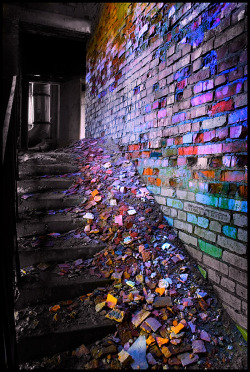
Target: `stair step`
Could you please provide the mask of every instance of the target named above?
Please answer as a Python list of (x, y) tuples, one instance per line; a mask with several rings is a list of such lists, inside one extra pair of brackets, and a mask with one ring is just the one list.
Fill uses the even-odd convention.
[(20, 194), (39, 192), (50, 190), (68, 189), (72, 184), (73, 183), (73, 179), (66, 178), (52, 177), (50, 178), (41, 178), (26, 180), (21, 180), (17, 181), (17, 192)]
[(73, 158), (71, 154), (67, 154), (64, 152), (40, 152), (26, 151), (25, 153), (21, 154), (19, 152), (18, 156), (20, 164), (20, 165), (27, 164), (37, 165), (50, 164), (57, 163), (58, 161), (67, 162), (72, 162)]
[(67, 214), (68, 215), (61, 215), (58, 214), (54, 215), (43, 216), (39, 218), (24, 218), (17, 222), (16, 226), (17, 230), (17, 238), (23, 237), (27, 237), (31, 236), (42, 235), (51, 232), (57, 232), (62, 233), (71, 230), (75, 229), (81, 226), (81, 221), (73, 218)]
[[(35, 270), (38, 276), (38, 281), (33, 281), (35, 280), (34, 276), (29, 278), (23, 277), (18, 289), (19, 289), (20, 294), (15, 305), (15, 309), (21, 309), (28, 306), (32, 306), (36, 304), (43, 303), (57, 302), (58, 301), (76, 297), (91, 292), (98, 287), (103, 287), (109, 285), (114, 281), (110, 279), (100, 278), (96, 276), (91, 276), (87, 270), (84, 272), (82, 271), (80, 276), (72, 278), (68, 278), (68, 276), (60, 276), (55, 272), (60, 270), (56, 267), (53, 271), (48, 270), (37, 273), (39, 269)], [(29, 280), (32, 282), (24, 282)]]
[(89, 245), (83, 246), (85, 245), (73, 246), (64, 246), (64, 245), (52, 247), (42, 247), (38, 249), (26, 249), (19, 246), (19, 254), (20, 266), (23, 267), (29, 266), (43, 262), (57, 262), (59, 257), (61, 261), (71, 260), (75, 260), (79, 258), (86, 259), (91, 257), (95, 254), (99, 252), (107, 246), (100, 244), (98, 245)]
[(27, 164), (22, 164), (22, 165), (19, 170), (19, 178), (22, 179), (28, 177), (34, 176), (49, 175), (62, 175), (64, 174), (78, 172), (78, 167), (74, 165), (66, 164), (45, 164), (41, 165)]
[(35, 193), (30, 197), (26, 199), (19, 198), (18, 209), (19, 213), (23, 213), (31, 210), (58, 209), (63, 209), (67, 207), (71, 207), (75, 206), (80, 203), (82, 199), (77, 195), (66, 195), (61, 192), (55, 193), (57, 192), (46, 192), (44, 193)]
[[(73, 349), (82, 344), (88, 345), (116, 331), (116, 326), (115, 322), (98, 314), (98, 318), (94, 325), (90, 319), (91, 313), (89, 312), (84, 315), (85, 320), (89, 319), (86, 325), (79, 322), (84, 318), (78, 320), (79, 323), (75, 325), (71, 325), (65, 324), (57, 330), (48, 330), (48, 325), (45, 325), (43, 332), (37, 332), (31, 335), (25, 335), (17, 342), (17, 348), (20, 362), (24, 362), (33, 359), (40, 358), (44, 356), (51, 356), (57, 353)], [(91, 310), (95, 313), (95, 308)]]

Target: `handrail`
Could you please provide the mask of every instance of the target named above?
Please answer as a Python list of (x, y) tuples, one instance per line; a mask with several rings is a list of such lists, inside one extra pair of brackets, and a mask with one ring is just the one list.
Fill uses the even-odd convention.
[(6, 146), (9, 128), (10, 121), (12, 109), (14, 98), (15, 93), (17, 76), (15, 75), (12, 80), (12, 85), (9, 99), (5, 115), (4, 123), (3, 128), (3, 138), (2, 157), (2, 163), (4, 163), (4, 161)]

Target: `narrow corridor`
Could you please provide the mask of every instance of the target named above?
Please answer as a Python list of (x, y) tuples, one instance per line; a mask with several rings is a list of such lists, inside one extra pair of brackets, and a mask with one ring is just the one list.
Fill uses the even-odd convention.
[(208, 282), (203, 278), (194, 261), (185, 250), (174, 232), (165, 220), (159, 207), (143, 183), (132, 162), (124, 157), (116, 144), (110, 141), (85, 139), (81, 140), (66, 148), (44, 153), (23, 153), (19, 155), (21, 179), (18, 183), (20, 215), (18, 234), (22, 279), (15, 307), (16, 328), (21, 369), (46, 368), (102, 369), (133, 368), (182, 368), (190, 365), (196, 369), (209, 369), (246, 368), (246, 343), (226, 314)]

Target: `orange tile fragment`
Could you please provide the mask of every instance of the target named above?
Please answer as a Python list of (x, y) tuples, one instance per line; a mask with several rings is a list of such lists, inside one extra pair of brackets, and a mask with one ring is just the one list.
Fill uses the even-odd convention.
[(100, 192), (96, 189), (92, 191), (91, 194), (93, 197), (97, 195), (97, 194)]
[(155, 342), (155, 339), (151, 334), (147, 339), (146, 341), (147, 345), (150, 345)]
[(156, 287), (155, 292), (160, 294), (162, 296), (165, 292), (165, 288), (157, 288)]
[(56, 312), (60, 309), (60, 305), (55, 305), (48, 310), (51, 312)]
[(173, 326), (177, 326), (178, 322), (179, 321), (175, 320), (173, 322)]
[(160, 337), (156, 337), (156, 341), (157, 341), (159, 347), (160, 347), (164, 344), (167, 344), (169, 341), (169, 339)]
[(183, 330), (184, 326), (182, 323), (180, 323), (176, 326), (172, 326), (171, 329), (175, 334), (178, 334), (181, 330), (182, 328)]
[(106, 305), (110, 308), (111, 308), (111, 309), (115, 307), (117, 303), (117, 298), (116, 298), (110, 294), (108, 293), (106, 301)]

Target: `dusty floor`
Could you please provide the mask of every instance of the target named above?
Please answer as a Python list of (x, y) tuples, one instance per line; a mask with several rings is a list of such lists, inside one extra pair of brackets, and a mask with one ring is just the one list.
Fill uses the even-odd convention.
[(235, 326), (224, 311), (211, 286), (201, 275), (194, 260), (187, 253), (173, 231), (168, 225), (153, 197), (146, 189), (132, 162), (122, 157), (115, 143), (88, 139), (79, 141), (65, 149), (66, 153), (76, 156), (79, 164), (79, 176), (65, 194), (78, 194), (82, 196), (82, 200), (78, 207), (64, 211), (51, 211), (51, 213), (70, 213), (82, 221), (82, 228), (63, 234), (57, 234), (24, 239), (23, 244), (29, 246), (70, 244), (74, 245), (105, 242), (108, 246), (91, 259), (62, 262), (60, 266), (41, 263), (40, 267), (31, 267), (22, 273), (28, 281), (39, 280), (40, 271), (51, 270), (57, 275), (73, 280), (78, 277), (90, 275), (114, 280), (111, 285), (99, 288), (88, 294), (75, 298), (69, 298), (67, 302), (39, 305), (16, 313), (16, 326), (18, 338), (24, 331), (32, 334), (32, 330), (47, 327), (55, 329), (85, 322), (94, 322), (102, 316), (104, 321), (113, 316), (113, 321), (117, 326), (117, 331), (91, 345), (79, 345), (79, 348), (20, 365), (20, 369), (132, 369), (203, 369), (247, 369), (247, 344)]

